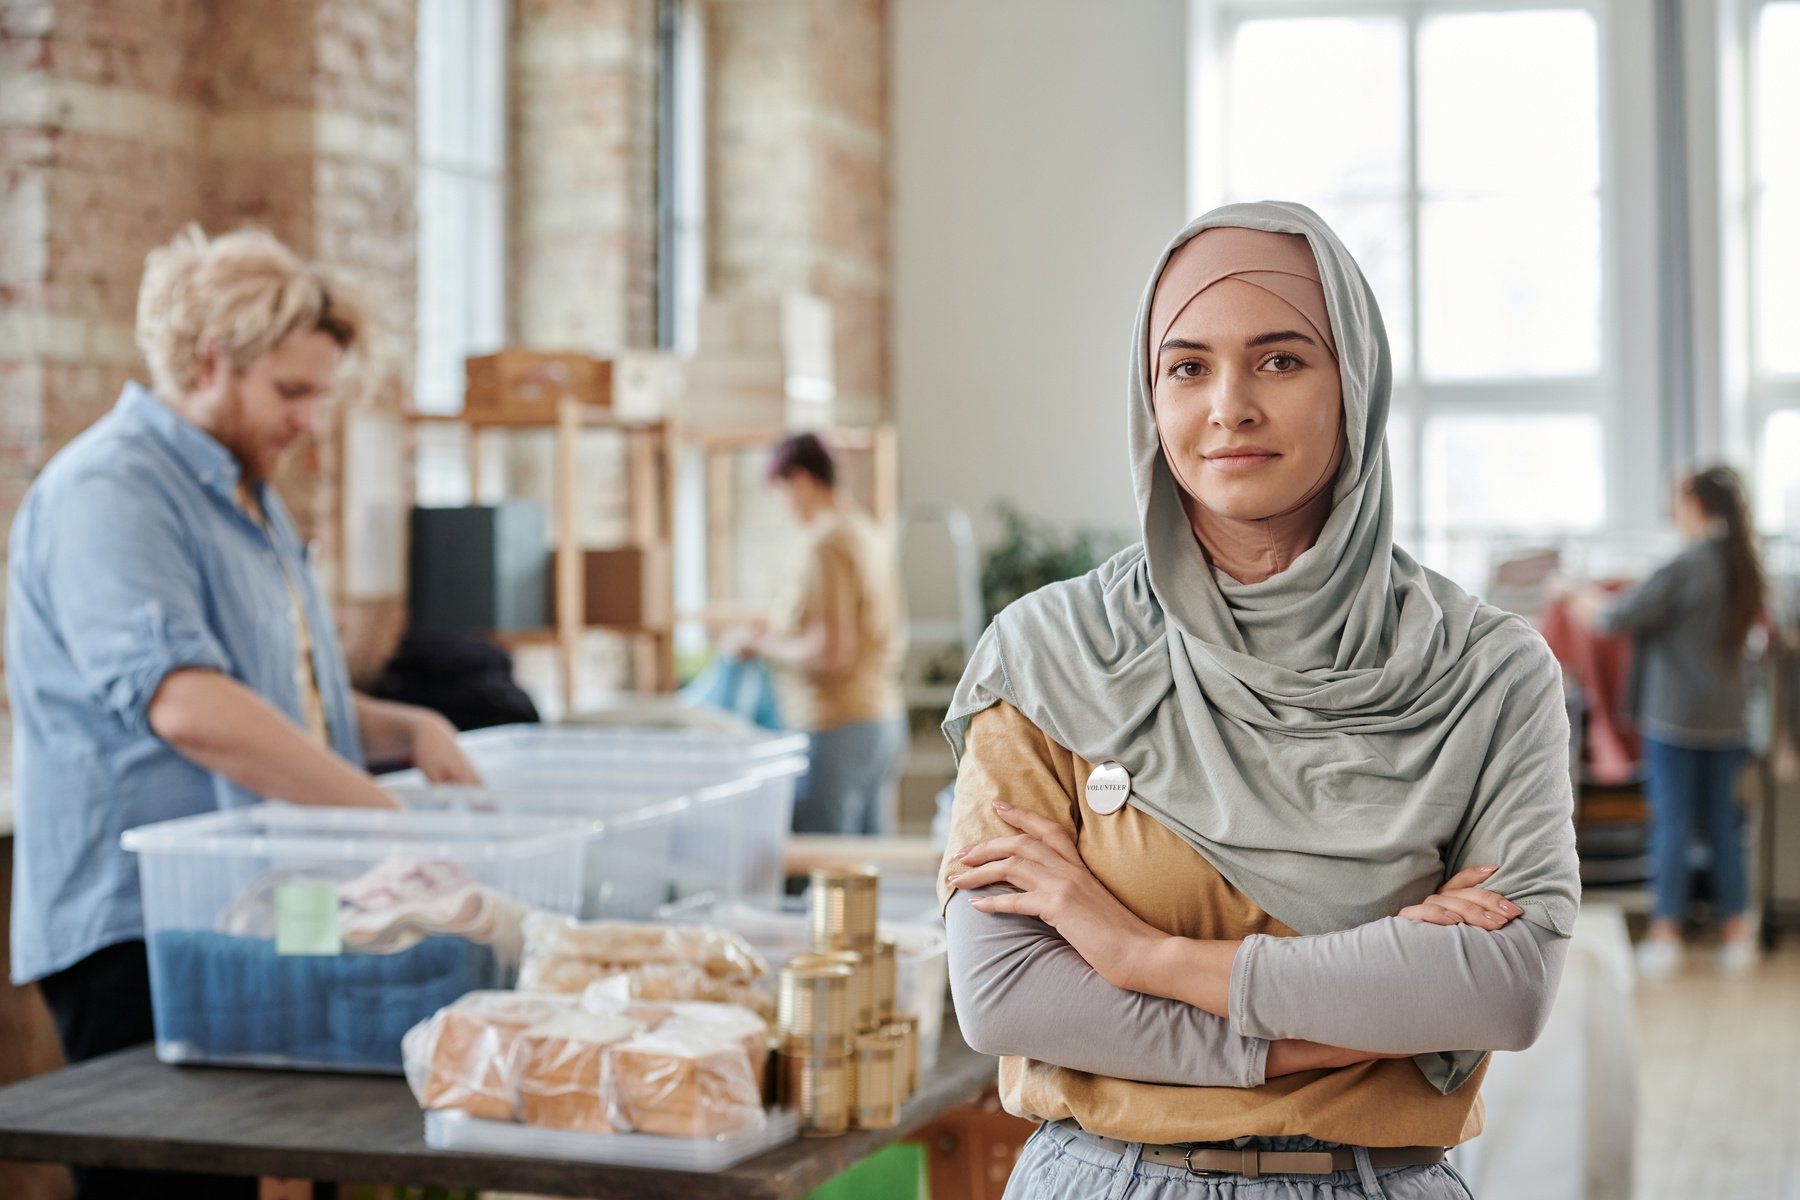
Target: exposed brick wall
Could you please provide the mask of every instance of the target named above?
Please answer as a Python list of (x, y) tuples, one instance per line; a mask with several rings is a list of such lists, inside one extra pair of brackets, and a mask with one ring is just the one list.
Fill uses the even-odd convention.
[[(832, 302), (838, 421), (847, 424), (871, 423), (888, 415), (888, 349), (887, 0), (715, 0), (708, 8), (709, 89), (708, 220), (709, 291), (725, 294), (766, 294), (793, 289), (817, 294)], [(735, 589), (744, 601), (768, 600), (784, 586), (799, 562), (800, 547), (792, 519), (762, 485), (759, 456), (747, 455), (735, 471), (736, 534), (733, 547)], [(859, 494), (860, 463), (846, 462), (847, 490)]]
[(525, 344), (600, 352), (655, 343), (657, 6), (654, 0), (519, 0), (514, 4), (509, 86), (510, 338)]
[(711, 56), (709, 275), (713, 291), (741, 294), (804, 289), (833, 302), (840, 411), (847, 420), (869, 421), (886, 415), (888, 386), (887, 0), (717, 0), (709, 9), (708, 49)]
[[(336, 404), (398, 407), (409, 393), (414, 331), (414, 4), (409, 0), (162, 0), (124, 4), (93, 0), (0, 0), (0, 175), (5, 181), (0, 248), (0, 519), (8, 525), (32, 476), (62, 445), (110, 408), (125, 378), (146, 378), (131, 332), (144, 256), (191, 220), (216, 233), (251, 222), (268, 228), (302, 254), (352, 272), (382, 325), (357, 370), (347, 375)], [(334, 578), (340, 521), (335, 442), (341, 411), (322, 412), (315, 440), (295, 453), (278, 483), (304, 532), (319, 541), (324, 575)], [(397, 607), (345, 611), (347, 640), (358, 648), (372, 641), (366, 629), (392, 630)]]

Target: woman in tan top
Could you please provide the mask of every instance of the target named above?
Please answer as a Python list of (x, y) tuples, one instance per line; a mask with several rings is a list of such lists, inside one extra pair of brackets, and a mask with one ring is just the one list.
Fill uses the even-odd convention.
[(783, 442), (773, 453), (768, 474), (807, 535), (803, 570), (777, 602), (767, 631), (750, 639), (748, 649), (773, 663), (783, 722), (812, 734), (811, 766), (797, 786), (793, 827), (796, 833), (882, 834), (886, 795), (900, 773), (909, 738), (898, 674), (904, 643), (893, 543), (885, 531), (837, 488), (835, 461), (816, 435), (802, 433)]
[(1485, 1051), (1522, 1048), (1536, 1037), (1555, 992), (1578, 897), (1560, 672), (1529, 626), (1480, 604), (1393, 547), (1383, 438), (1391, 370), (1375, 301), (1343, 246), (1310, 210), (1273, 203), (1219, 209), (1181, 232), (1157, 266), (1138, 318), (1129, 422), (1144, 540), (1085, 578), (1042, 590), (1000, 616), (977, 653), (945, 723), (960, 760), (952, 840), (942, 882), (958, 1017), (973, 1046), (1001, 1056), (1000, 1091), (1008, 1111), (1043, 1122), (1016, 1168), (1008, 1197), (1466, 1197), (1443, 1151), (1481, 1131)]

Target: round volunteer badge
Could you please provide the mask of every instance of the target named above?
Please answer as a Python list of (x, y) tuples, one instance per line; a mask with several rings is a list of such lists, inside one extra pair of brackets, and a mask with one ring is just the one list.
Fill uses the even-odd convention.
[(1115, 814), (1124, 806), (1131, 792), (1131, 780), (1127, 771), (1115, 761), (1108, 761), (1094, 768), (1086, 784), (1086, 799), (1089, 807), (1098, 814)]

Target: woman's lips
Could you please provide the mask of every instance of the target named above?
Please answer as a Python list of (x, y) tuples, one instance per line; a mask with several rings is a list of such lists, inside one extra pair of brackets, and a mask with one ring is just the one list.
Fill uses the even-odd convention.
[(1216, 470), (1227, 473), (1242, 473), (1256, 470), (1276, 461), (1280, 456), (1273, 451), (1251, 450), (1246, 449), (1226, 452), (1205, 456), (1209, 466)]

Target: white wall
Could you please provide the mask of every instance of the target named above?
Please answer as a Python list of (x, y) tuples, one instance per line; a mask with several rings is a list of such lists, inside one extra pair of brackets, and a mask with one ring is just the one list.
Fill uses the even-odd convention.
[(894, 411), (900, 436), (902, 502), (943, 501), (969, 509), (987, 538), (995, 532), (990, 502), (1002, 498), (1054, 522), (1131, 531), (1136, 525), (1125, 451), (1125, 397), (1130, 333), (1139, 293), (1163, 244), (1185, 220), (1186, 155), (1185, 0), (901, 0), (891, 6)]

